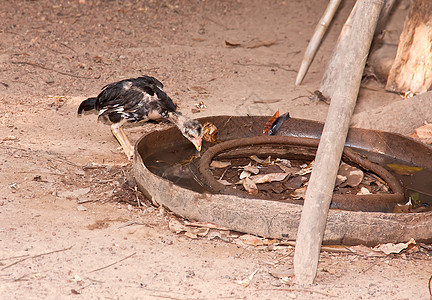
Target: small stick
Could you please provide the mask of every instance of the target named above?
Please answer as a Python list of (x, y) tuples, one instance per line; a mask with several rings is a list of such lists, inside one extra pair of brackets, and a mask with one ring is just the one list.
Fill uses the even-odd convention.
[(24, 65), (28, 65), (46, 70), (55, 72), (60, 74), (77, 78), (86, 79), (99, 79), (100, 77), (100, 75), (96, 77), (89, 77), (77, 75), (72, 74), (60, 71), (50, 68), (44, 66), (36, 63), (27, 62), (21, 61), (17, 61), (19, 62), (12, 62), (13, 64)]
[(36, 255), (27, 257), (15, 262), (10, 264), (6, 266), (1, 269), (2, 271), (8, 268), (24, 261), (31, 258), (35, 258), (51, 254), (65, 251), (69, 250), (73, 247), (71, 245), (70, 247), (58, 250), (51, 251), (49, 252), (43, 253)]
[(328, 293), (317, 291), (316, 291), (309, 289), (304, 289), (286, 288), (266, 288), (264, 289), (258, 289), (261, 290), (271, 290), (282, 291), (299, 292), (306, 292), (319, 294), (330, 297), (335, 297), (337, 296)]
[(134, 253), (115, 262), (100, 268), (93, 270), (88, 273), (91, 273), (96, 272), (110, 267), (127, 259), (137, 254), (136, 253), (135, 251)]
[(5, 260), (15, 259), (20, 258), (27, 257), (29, 256), (27, 253), (26, 255), (14, 256), (15, 257), (4, 258), (0, 258), (0, 261)]

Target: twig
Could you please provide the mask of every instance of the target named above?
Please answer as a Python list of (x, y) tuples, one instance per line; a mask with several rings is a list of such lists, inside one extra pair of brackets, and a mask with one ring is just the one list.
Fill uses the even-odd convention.
[(15, 262), (10, 264), (6, 266), (1, 269), (2, 271), (8, 268), (24, 261), (31, 258), (35, 258), (47, 255), (56, 253), (65, 251), (69, 250), (74, 246), (70, 246), (70, 247), (58, 250), (51, 251), (49, 252), (43, 253), (36, 255), (27, 257)]
[(127, 259), (137, 254), (136, 253), (135, 251), (134, 253), (115, 262), (100, 268), (93, 270), (88, 273), (91, 273), (96, 272), (110, 267)]
[(19, 258), (28, 257), (29, 255), (27, 254), (25, 255), (15, 256), (7, 258), (0, 258), (0, 261), (5, 260), (15, 259)]
[(212, 22), (213, 23), (222, 27), (229, 30), (233, 28), (231, 28), (221, 23), (214, 20), (207, 16), (204, 17), (204, 18)]
[(119, 229), (133, 225), (147, 225), (141, 222), (133, 221), (129, 221), (119, 226), (117, 229)]
[(246, 66), (266, 67), (277, 68), (285, 71), (292, 72), (297, 72), (296, 70), (283, 67), (280, 65), (276, 63), (265, 64), (261, 64), (247, 63), (234, 62), (233, 64), (235, 65)]
[(220, 226), (216, 224), (204, 222), (192, 222), (185, 220), (184, 223), (187, 226), (191, 226), (207, 228), (222, 230), (230, 230), (229, 228), (222, 226)]
[(69, 73), (64, 72), (47, 67), (44, 66), (36, 63), (27, 62), (23, 61), (19, 61), (15, 62), (13, 60), (12, 64), (23, 65), (28, 65), (46, 70), (51, 71), (58, 73), (62, 75), (69, 76), (77, 78), (86, 79), (99, 79), (100, 77), (100, 75), (99, 75), (95, 77), (91, 77), (76, 75)]
[(269, 290), (282, 291), (299, 292), (306, 292), (319, 294), (330, 297), (338, 297), (336, 296), (328, 293), (317, 291), (316, 291), (309, 289), (305, 289), (287, 288), (266, 288), (264, 289), (257, 289), (260, 290)]

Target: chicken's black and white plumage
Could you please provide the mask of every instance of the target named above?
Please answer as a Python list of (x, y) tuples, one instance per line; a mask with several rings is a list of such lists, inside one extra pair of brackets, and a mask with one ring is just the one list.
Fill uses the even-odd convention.
[(89, 98), (81, 103), (78, 109), (78, 115), (81, 115), (83, 111), (89, 111), (93, 110), (98, 111), (98, 119), (106, 123), (111, 124), (111, 129), (113, 134), (119, 142), (129, 159), (133, 156), (133, 147), (121, 126), (128, 122), (136, 122), (163, 119), (167, 119), (176, 125), (184, 136), (193, 143), (197, 150), (201, 151), (202, 131), (202, 126), (198, 121), (189, 119), (176, 111), (176, 106), (168, 95), (164, 92), (162, 83), (153, 77), (144, 75), (140, 77), (128, 79), (109, 84), (103, 87), (101, 92), (96, 98)]

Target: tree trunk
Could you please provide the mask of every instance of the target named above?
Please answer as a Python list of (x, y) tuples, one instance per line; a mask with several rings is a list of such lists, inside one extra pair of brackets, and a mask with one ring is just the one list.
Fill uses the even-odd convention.
[(405, 21), (398, 48), (397, 55), (390, 71), (385, 90), (401, 93), (411, 92), (415, 94), (420, 94), (426, 92), (430, 87), (432, 83), (432, 0), (413, 0), (410, 9), (409, 13)]

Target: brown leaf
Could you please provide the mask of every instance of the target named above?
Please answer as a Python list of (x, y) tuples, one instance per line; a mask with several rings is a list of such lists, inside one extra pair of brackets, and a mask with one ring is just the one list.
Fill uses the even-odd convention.
[(257, 40), (253, 40), (247, 43), (246, 43), (245, 47), (251, 49), (253, 49), (261, 47), (269, 47), (275, 44), (276, 42), (276, 40), (269, 40), (265, 41)]
[(339, 185), (342, 187), (347, 186), (356, 187), (362, 182), (364, 175), (363, 171), (357, 168), (342, 162), (338, 171), (338, 175), (340, 175), (346, 177), (346, 181), (345, 181)]
[(231, 162), (217, 161), (212, 161), (210, 165), (210, 167), (217, 168), (223, 168), (227, 167), (231, 165)]
[(256, 156), (257, 155), (255, 155), (249, 156), (250, 159), (254, 161), (259, 163), (260, 164), (266, 165), (270, 165), (272, 164), (271, 157), (272, 156), (269, 156), (264, 160), (261, 159)]
[(253, 181), (248, 178), (244, 178), (243, 181), (243, 186), (248, 193), (252, 195), (257, 195), (258, 193), (258, 189), (256, 185)]
[(301, 187), (303, 188), (296, 189), (291, 195), (291, 197), (295, 200), (305, 199), (305, 195), (306, 193), (307, 187)]
[(233, 43), (226, 40), (225, 41), (225, 45), (231, 47), (240, 47), (243, 45), (240, 43)]

